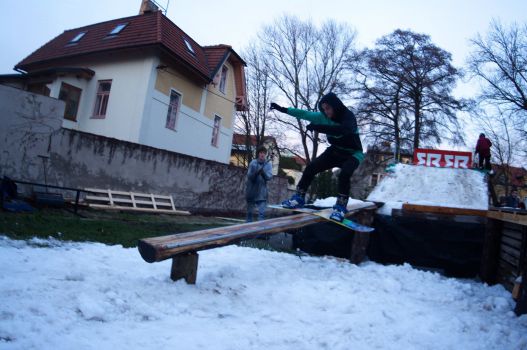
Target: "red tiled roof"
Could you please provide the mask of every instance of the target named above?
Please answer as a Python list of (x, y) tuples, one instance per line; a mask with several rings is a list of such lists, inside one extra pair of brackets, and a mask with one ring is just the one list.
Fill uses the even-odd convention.
[[(15, 68), (28, 71), (36, 64), (65, 58), (106, 51), (149, 46), (161, 46), (165, 48), (210, 81), (213, 77), (215, 70), (221, 63), (228, 52), (233, 52), (235, 57), (240, 60), (241, 64), (245, 64), (229, 45), (220, 45), (203, 48), (182, 30), (159, 11), (152, 13), (117, 19), (65, 31), (41, 47), (17, 64)], [(114, 36), (107, 36), (116, 26), (127, 22), (126, 27), (118, 34)], [(81, 32), (87, 32), (77, 44), (67, 44)], [(185, 38), (191, 45), (195, 54), (191, 53), (186, 47)], [(237, 86), (243, 87), (243, 82), (237, 82)]]
[(203, 50), (207, 58), (208, 67), (212, 75), (216, 73), (219, 68), (232, 48), (227, 45), (218, 45), (214, 46), (203, 46)]

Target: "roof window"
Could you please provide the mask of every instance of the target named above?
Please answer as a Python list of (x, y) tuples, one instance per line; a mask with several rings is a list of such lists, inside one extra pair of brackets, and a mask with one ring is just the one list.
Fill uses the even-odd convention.
[(85, 36), (86, 32), (81, 32), (77, 34), (74, 38), (70, 40), (68, 44), (73, 44), (77, 43)]
[(183, 38), (184, 41), (188, 50), (191, 54), (195, 55), (195, 52), (192, 46), (189, 41), (185, 38)]
[(122, 24), (118, 24), (108, 35), (109, 36), (114, 36), (119, 34), (128, 24), (129, 23), (120, 23)]

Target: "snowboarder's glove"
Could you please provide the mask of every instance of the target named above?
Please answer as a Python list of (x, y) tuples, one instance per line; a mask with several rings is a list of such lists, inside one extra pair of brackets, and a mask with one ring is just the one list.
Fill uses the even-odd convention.
[(287, 113), (287, 110), (289, 110), (285, 107), (283, 107), (273, 102), (272, 102), (269, 109), (274, 110), (272, 109), (277, 110), (283, 113)]

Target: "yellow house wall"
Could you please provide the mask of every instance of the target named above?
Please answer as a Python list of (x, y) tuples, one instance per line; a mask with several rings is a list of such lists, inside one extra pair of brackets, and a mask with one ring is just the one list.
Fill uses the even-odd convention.
[[(208, 90), (206, 99), (205, 116), (209, 118), (214, 119), (215, 114), (219, 115), (222, 119), (222, 126), (232, 130), (233, 124), (234, 102), (236, 94), (235, 90), (234, 71), (233, 66), (227, 62), (225, 64), (228, 69), (227, 79), (225, 93), (224, 93), (219, 90), (219, 82), (215, 87), (213, 84), (209, 84), (207, 88)], [(219, 72), (221, 75), (221, 68)]]
[(155, 89), (169, 97), (171, 88), (176, 90), (182, 94), (182, 99), (181, 103), (190, 108), (198, 112), (200, 111), (201, 100), (202, 96), (202, 88), (191, 81), (176, 71), (169, 69), (170, 71), (158, 70), (155, 85)]

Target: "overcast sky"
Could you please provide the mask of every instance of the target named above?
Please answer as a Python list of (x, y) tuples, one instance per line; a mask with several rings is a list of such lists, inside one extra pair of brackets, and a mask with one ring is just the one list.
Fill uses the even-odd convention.
[[(293, 14), (305, 19), (310, 18), (318, 23), (330, 18), (351, 24), (358, 32), (359, 47), (370, 46), (380, 37), (398, 28), (429, 34), (435, 44), (452, 53), (454, 65), (462, 67), (470, 50), (468, 40), (479, 33), (486, 33), (491, 19), (497, 19), (506, 24), (513, 22), (527, 23), (527, 0), (350, 0), (346, 1), (318, 0), (243, 0), (170, 0), (167, 16), (200, 44), (205, 45), (222, 43), (232, 45), (238, 52), (251, 41), (261, 27), (284, 13)], [(142, 0), (22, 0), (16, 1), (0, 0), (2, 7), (0, 14), (0, 40), (2, 53), (0, 57), (0, 74), (12, 73), (13, 66), (36, 49), (65, 30), (103, 21), (137, 14)], [(474, 83), (463, 85), (455, 91), (458, 96), (470, 97), (476, 88)], [(168, 0), (157, 0), (164, 6)]]

